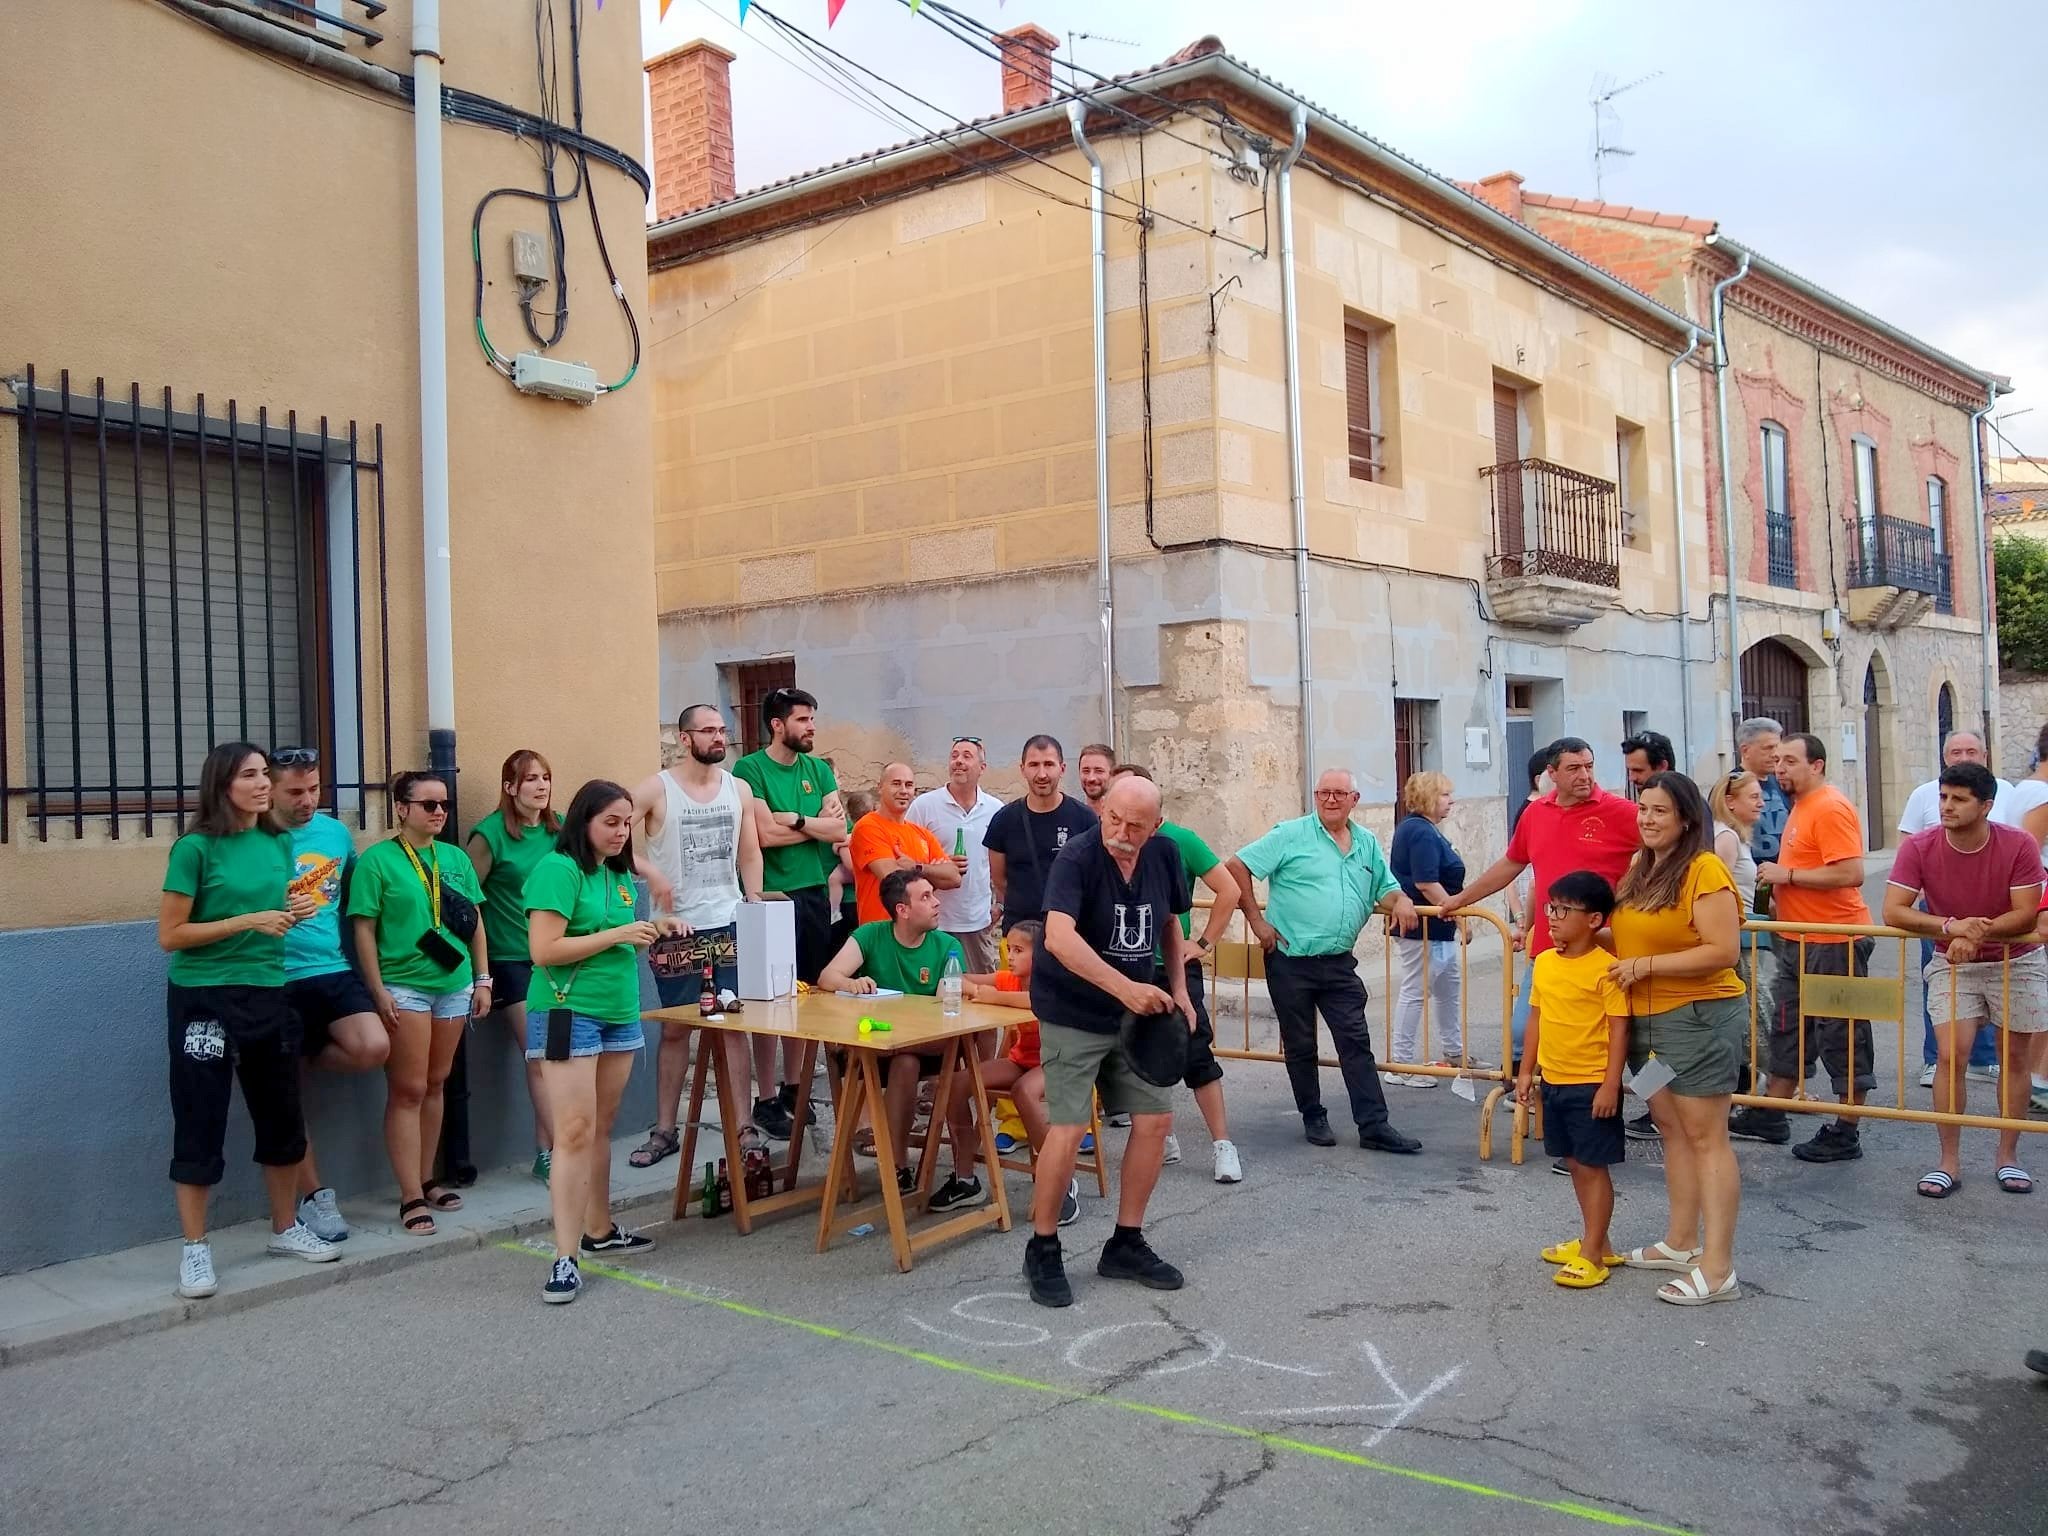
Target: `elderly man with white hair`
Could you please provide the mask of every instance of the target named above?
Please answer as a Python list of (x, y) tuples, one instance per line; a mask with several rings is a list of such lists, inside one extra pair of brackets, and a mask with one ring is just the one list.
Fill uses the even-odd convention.
[[(1308, 1142), (1322, 1147), (1336, 1144), (1321, 1096), (1316, 1038), (1317, 1012), (1330, 1029), (1362, 1149), (1402, 1154), (1418, 1153), (1421, 1143), (1392, 1128), (1365, 1018), (1366, 993), (1353, 951), (1366, 922), (1373, 913), (1391, 913), (1402, 932), (1414, 931), (1419, 921), (1413, 904), (1402, 891), (1373, 832), (1351, 818), (1360, 797), (1352, 773), (1329, 768), (1317, 780), (1312, 814), (1281, 823), (1228, 861), (1246, 920), (1266, 953), (1266, 980), (1277, 1017), (1287, 1071)], [(1253, 889), (1253, 877), (1268, 881), (1268, 901), (1263, 912)]]

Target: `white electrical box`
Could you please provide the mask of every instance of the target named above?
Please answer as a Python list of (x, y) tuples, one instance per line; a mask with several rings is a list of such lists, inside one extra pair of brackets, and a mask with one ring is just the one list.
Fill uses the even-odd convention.
[(1851, 724), (1844, 724), (1841, 728), (1841, 762), (1852, 764), (1858, 762), (1858, 738), (1855, 726)]
[(1490, 764), (1490, 733), (1487, 727), (1468, 727), (1465, 731), (1465, 750), (1466, 766), (1476, 768), (1485, 767)]
[(514, 387), (523, 392), (585, 405), (592, 403), (600, 392), (596, 371), (584, 364), (556, 360), (535, 352), (524, 352), (515, 356), (513, 377)]
[(1822, 639), (1831, 642), (1839, 638), (1841, 622), (1841, 609), (1831, 607), (1823, 611), (1821, 625)]

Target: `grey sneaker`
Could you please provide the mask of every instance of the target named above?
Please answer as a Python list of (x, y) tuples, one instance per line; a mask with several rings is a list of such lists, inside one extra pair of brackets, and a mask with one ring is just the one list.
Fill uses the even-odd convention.
[(299, 1223), (325, 1242), (334, 1243), (346, 1241), (350, 1234), (345, 1220), (339, 1211), (335, 1191), (329, 1186), (314, 1191), (300, 1201), (297, 1212)]
[(215, 1295), (218, 1287), (210, 1245), (205, 1239), (197, 1242), (186, 1242), (183, 1246), (177, 1295), (189, 1299), (202, 1299)]
[(297, 1221), (283, 1232), (274, 1232), (266, 1245), (266, 1252), (272, 1255), (297, 1258), (314, 1263), (332, 1262), (340, 1258), (340, 1249), (334, 1244), (321, 1239), (302, 1222)]

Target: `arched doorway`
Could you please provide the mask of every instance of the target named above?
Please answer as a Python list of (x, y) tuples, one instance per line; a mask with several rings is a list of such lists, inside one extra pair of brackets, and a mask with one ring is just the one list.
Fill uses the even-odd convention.
[(1760, 716), (1777, 720), (1788, 734), (1809, 731), (1808, 684), (1809, 669), (1803, 656), (1782, 641), (1768, 638), (1751, 645), (1741, 657), (1740, 676), (1742, 696), (1741, 713), (1745, 719)]
[(1886, 814), (1884, 760), (1884, 712), (1889, 700), (1889, 679), (1881, 659), (1874, 652), (1866, 668), (1863, 686), (1863, 763), (1865, 779), (1865, 817), (1867, 846), (1873, 850), (1884, 848), (1889, 821)]
[(1942, 751), (1947, 740), (1955, 732), (1955, 692), (1952, 684), (1943, 682), (1938, 691), (1936, 705), (1936, 726), (1934, 762), (1938, 774), (1943, 762)]

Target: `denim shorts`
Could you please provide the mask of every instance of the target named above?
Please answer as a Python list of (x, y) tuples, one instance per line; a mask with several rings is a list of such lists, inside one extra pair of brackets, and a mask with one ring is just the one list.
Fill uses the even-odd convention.
[[(580, 1013), (570, 1013), (568, 1036), (568, 1059), (591, 1057), (602, 1054), (638, 1051), (643, 1047), (644, 1039), (641, 1023), (638, 1019), (617, 1023), (599, 1020)], [(531, 1060), (549, 1059), (547, 1050), (551, 1010), (528, 1009), (526, 1059)]]
[(402, 1012), (430, 1014), (434, 1019), (466, 1019), (471, 1012), (472, 993), (470, 989), (438, 994), (403, 986), (387, 986), (388, 990), (398, 1010)]

